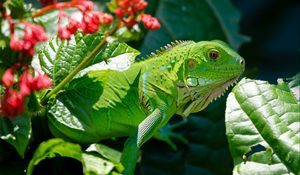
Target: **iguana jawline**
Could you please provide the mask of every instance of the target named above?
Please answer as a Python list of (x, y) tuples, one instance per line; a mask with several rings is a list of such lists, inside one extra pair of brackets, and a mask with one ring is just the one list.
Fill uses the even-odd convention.
[(225, 91), (228, 90), (229, 87), (234, 85), (238, 80), (238, 77), (235, 77), (229, 80), (224, 83), (220, 84), (219, 87), (217, 87), (210, 92), (212, 93), (208, 93), (210, 94), (205, 98), (204, 103), (200, 110), (198, 111), (200, 111), (207, 107), (209, 103), (210, 104), (213, 101), (224, 95)]
[[(201, 78), (192, 77), (188, 77), (186, 83), (182, 82), (178, 83), (177, 86), (179, 91), (186, 91), (181, 94), (187, 94), (183, 96), (189, 96), (189, 100), (185, 103), (178, 106), (179, 110), (177, 114), (187, 117), (190, 113), (193, 113), (198, 112), (202, 110), (206, 107), (207, 107), (209, 103), (223, 95), (228, 88), (233, 85), (237, 82), (239, 76), (236, 76), (224, 82), (220, 83), (216, 86), (210, 88), (213, 89), (209, 92), (202, 92), (201, 88), (202, 88), (206, 85), (202, 83), (201, 82)], [(187, 98), (183, 97), (182, 96), (181, 100)], [(183, 108), (179, 107), (181, 106), (185, 106)], [(210, 82), (206, 82), (209, 83), (210, 85)]]

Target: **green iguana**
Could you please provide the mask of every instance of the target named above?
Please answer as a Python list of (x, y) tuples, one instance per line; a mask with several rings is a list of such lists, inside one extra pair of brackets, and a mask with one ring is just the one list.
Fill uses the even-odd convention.
[[(49, 112), (49, 122), (50, 129), (55, 136), (62, 137), (66, 139), (81, 143), (94, 143), (103, 139), (115, 137), (128, 136), (121, 158), (121, 162), (125, 167), (125, 174), (129, 175), (133, 174), (138, 156), (140, 147), (168, 122), (171, 117), (176, 114), (186, 117), (190, 114), (203, 110), (212, 100), (218, 97), (231, 85), (236, 82), (238, 78), (244, 70), (245, 65), (244, 59), (231, 49), (228, 45), (221, 41), (203, 41), (196, 43), (192, 41), (186, 41), (176, 43), (168, 46), (164, 51), (153, 55), (149, 58), (143, 61), (132, 64), (127, 70), (102, 70), (92, 71), (80, 77), (73, 80), (69, 85), (66, 90), (58, 94), (56, 103)], [(67, 108), (65, 113), (61, 112), (62, 105)], [(60, 110), (60, 115), (54, 112)]]

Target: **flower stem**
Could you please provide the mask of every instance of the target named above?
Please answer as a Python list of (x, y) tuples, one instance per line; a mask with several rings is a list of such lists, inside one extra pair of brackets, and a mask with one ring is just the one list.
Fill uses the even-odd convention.
[(81, 3), (79, 2), (81, 1), (74, 1), (74, 0), (70, 2), (61, 2), (55, 3), (51, 5), (49, 5), (43, 8), (32, 14), (32, 18), (34, 18), (42, 15), (52, 10), (56, 9), (60, 9), (73, 7)]
[(48, 93), (41, 99), (41, 105), (46, 105), (48, 101), (51, 96), (57, 93), (67, 84), (71, 81), (76, 74), (84, 68), (85, 68), (88, 63), (97, 55), (107, 42), (107, 37), (115, 33), (120, 26), (122, 22), (118, 22), (110, 31), (106, 32), (103, 39), (102, 40), (96, 47), (81, 63), (77, 65), (74, 70), (69, 73), (63, 80)]

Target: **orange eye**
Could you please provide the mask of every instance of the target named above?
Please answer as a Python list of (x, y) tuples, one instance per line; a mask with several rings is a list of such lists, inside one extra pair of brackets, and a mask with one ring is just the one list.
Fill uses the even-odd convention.
[(209, 57), (214, 60), (216, 60), (219, 56), (219, 52), (216, 50), (211, 50), (209, 53)]
[(195, 60), (191, 59), (188, 61), (188, 66), (190, 69), (194, 69), (195, 68), (197, 63), (196, 62)]

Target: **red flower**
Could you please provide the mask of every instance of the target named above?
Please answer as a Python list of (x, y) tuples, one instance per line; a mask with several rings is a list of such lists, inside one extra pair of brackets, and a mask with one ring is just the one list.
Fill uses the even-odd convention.
[(81, 26), (80, 22), (74, 19), (70, 18), (69, 21), (69, 25), (68, 23), (67, 30), (72, 34), (74, 34), (78, 29), (78, 28), (82, 27)]
[(58, 35), (60, 39), (65, 40), (63, 39), (69, 40), (71, 37), (71, 32), (65, 27), (59, 27), (58, 31)]
[(121, 8), (117, 8), (115, 11), (117, 17), (121, 19), (122, 17), (123, 19), (124, 14)]
[[(83, 17), (81, 25), (81, 29), (82, 29), (84, 33), (94, 33), (98, 31), (99, 27), (104, 21), (103, 13), (95, 11), (92, 11), (88, 13)], [(110, 20), (109, 18), (108, 20)]]
[(4, 97), (1, 102), (0, 107), (0, 113), (4, 116), (6, 116), (14, 118), (18, 115), (24, 112), (24, 97), (15, 90), (10, 88), (5, 89), (5, 93)]
[(146, 1), (140, 0), (116, 0), (117, 7), (115, 11), (117, 17), (122, 20), (122, 21), (128, 28), (132, 28), (136, 23), (137, 25), (139, 17), (141, 17), (141, 21), (147, 29), (152, 30), (154, 30), (160, 28), (160, 24), (157, 19), (147, 14), (141, 14), (143, 13), (142, 11), (146, 8), (148, 4)]
[(132, 28), (134, 25), (138, 23), (138, 22), (135, 18), (131, 17), (128, 18), (124, 20), (123, 21), (128, 28)]
[[(6, 87), (5, 89), (5, 93), (0, 103), (0, 114), (4, 116), (11, 117), (15, 117), (20, 114), (24, 112), (24, 101), (25, 97), (30, 95), (33, 91), (38, 91), (47, 88), (51, 86), (51, 80), (45, 73), (44, 75), (40, 74), (34, 78), (32, 72), (34, 70), (27, 65), (22, 65), (25, 70), (23, 71), (19, 77), (18, 82), (18, 83), (14, 84), (17, 86), (11, 86), (15, 83), (13, 79), (15, 69), (19, 69), (20, 64), (17, 64), (12, 67), (6, 70), (2, 78), (3, 83)], [(12, 89), (15, 88), (17, 89)], [(18, 89), (20, 90), (15, 90)]]
[(105, 24), (109, 24), (113, 21), (113, 17), (111, 15), (104, 13), (96, 11), (93, 11), (93, 3), (92, 1), (82, 0), (77, 0), (77, 4), (78, 3), (75, 7), (79, 9), (81, 11), (83, 18), (82, 16), (82, 21), (80, 22), (72, 18), (62, 11), (60, 11), (59, 16), (59, 21), (60, 21), (64, 18), (68, 18), (69, 24), (65, 26), (67, 27), (60, 26), (58, 30), (58, 35), (61, 39), (65, 39), (69, 40), (70, 39), (70, 35), (75, 33), (78, 29), (83, 29), (81, 30), (85, 33), (93, 33), (97, 32), (99, 28), (103, 23)]
[(136, 12), (137, 11), (142, 11), (147, 7), (148, 3), (144, 1), (140, 1), (142, 0), (138, 1), (135, 5)]
[(34, 81), (34, 83), (32, 83), (32, 90), (38, 91), (39, 90), (49, 88), (52, 84), (51, 79), (45, 74), (39, 74)]
[(10, 68), (8, 69), (4, 72), (4, 73), (2, 77), (2, 81), (5, 86), (8, 87), (12, 86), (14, 83), (14, 77), (13, 72), (15, 71), (11, 68)]
[(92, 10), (94, 5), (92, 1), (83, 0), (79, 0), (79, 2), (82, 4), (77, 5), (77, 8), (84, 13), (87, 11), (91, 11)]
[(121, 15), (122, 17), (127, 15), (130, 16), (134, 16), (139, 12), (144, 10), (148, 4), (148, 3), (142, 0), (116, 0), (116, 1), (118, 8), (116, 9), (116, 13), (119, 18), (118, 14), (119, 12), (119, 16), (121, 11), (123, 15)]
[(106, 13), (105, 13), (101, 16), (102, 18), (102, 19), (105, 24), (109, 24), (113, 22), (113, 17), (110, 15)]
[(85, 16), (82, 21), (81, 25), (81, 29), (82, 29), (84, 33), (93, 33), (97, 32), (100, 24), (100, 19), (95, 16)]
[(48, 39), (44, 30), (41, 26), (27, 22), (24, 21), (23, 23), (25, 27), (24, 32), (23, 38), (19, 40), (20, 39), (15, 38), (14, 33), (12, 33), (10, 43), (11, 50), (12, 49), (16, 51), (22, 51), (26, 56), (31, 57), (33, 56), (34, 52), (34, 47), (37, 42), (45, 41)]
[(31, 31), (32, 35), (32, 36), (35, 41), (35, 42), (46, 41), (48, 38), (43, 28), (43, 27), (40, 26), (35, 24), (29, 24), (31, 23), (27, 24), (27, 27), (28, 25)]
[(19, 79), (20, 93), (25, 96), (29, 95), (32, 91), (37, 91), (48, 88), (50, 87), (52, 83), (49, 77), (45, 74), (40, 74), (40, 73), (34, 78), (32, 74), (27, 70), (25, 70), (21, 75)]
[(150, 30), (155, 30), (159, 28), (160, 28), (160, 24), (156, 18), (152, 17), (152, 16), (147, 14), (143, 14), (142, 17), (142, 19), (141, 20), (145, 27), (146, 28)]
[(27, 96), (31, 94), (31, 90), (29, 85), (28, 87), (28, 84), (25, 82), (19, 82), (19, 85), (20, 91), (19, 91), (22, 96)]
[(24, 42), (20, 40), (18, 40), (18, 39), (13, 36), (15, 35), (11, 35), (10, 46), (11, 49), (17, 51), (22, 51), (23, 50), (23, 46)]
[(26, 96), (30, 95), (30, 94), (32, 90), (32, 88), (31, 87), (34, 82), (34, 78), (30, 72), (26, 70), (21, 74), (21, 76), (19, 78), (19, 83), (20, 91), (21, 95)]
[(86, 19), (86, 23), (88, 23), (86, 24), (91, 23), (95, 25), (99, 26), (102, 22), (100, 17), (102, 16), (102, 13), (96, 11), (92, 11), (88, 14), (90, 15), (85, 16), (87, 17)]

